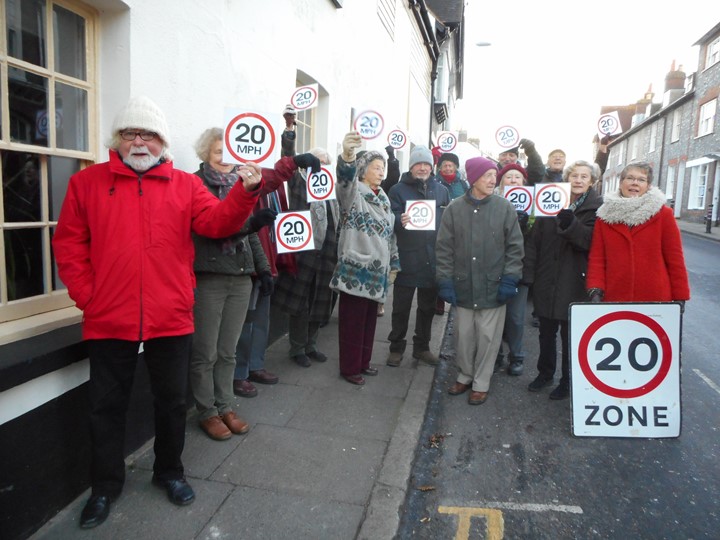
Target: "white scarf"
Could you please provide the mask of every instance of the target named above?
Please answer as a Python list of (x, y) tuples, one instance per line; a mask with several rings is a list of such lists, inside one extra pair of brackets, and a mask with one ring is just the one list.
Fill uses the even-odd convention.
[(607, 223), (614, 224), (624, 224), (631, 227), (643, 224), (659, 212), (666, 203), (666, 198), (664, 193), (652, 185), (646, 193), (638, 197), (627, 198), (622, 196), (620, 192), (610, 193), (603, 196), (603, 203), (597, 211), (597, 216)]

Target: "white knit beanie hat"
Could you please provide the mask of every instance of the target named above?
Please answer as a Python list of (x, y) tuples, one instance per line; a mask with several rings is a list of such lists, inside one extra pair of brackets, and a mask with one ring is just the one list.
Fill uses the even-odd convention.
[(165, 144), (166, 149), (170, 147), (170, 142), (168, 126), (164, 114), (156, 104), (152, 100), (145, 96), (139, 96), (131, 98), (127, 104), (115, 117), (112, 128), (112, 134), (114, 135), (125, 129), (132, 128), (136, 128), (154, 132), (158, 134)]

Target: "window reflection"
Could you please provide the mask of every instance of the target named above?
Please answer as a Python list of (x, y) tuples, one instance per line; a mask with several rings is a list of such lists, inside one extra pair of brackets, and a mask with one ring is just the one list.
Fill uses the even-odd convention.
[(79, 79), (86, 80), (86, 63), (85, 20), (78, 15), (55, 4), (53, 8), (54, 20), (54, 45), (55, 69), (62, 73)]
[(2, 173), (4, 221), (9, 223), (18, 222), (36, 222), (41, 220), (40, 201), (40, 167), (38, 155), (18, 152), (2, 152)]
[(46, 6), (45, 0), (23, 0), (14, 2), (6, 2), (6, 18), (8, 55), (42, 67), (47, 67), (46, 60), (45, 10)]
[(70, 177), (80, 170), (80, 161), (73, 158), (67, 158), (54, 156), (50, 156), (48, 160), (48, 166), (49, 202), (50, 206), (49, 211), (49, 218), (52, 222), (58, 220), (63, 200), (64, 200)]
[(44, 146), (48, 146), (48, 134), (49, 124), (47, 116), (48, 92), (48, 82), (47, 78), (13, 67), (8, 67), (9, 91), (10, 125), (11, 141)]
[(56, 99), (56, 121), (57, 147), (84, 151), (88, 151), (88, 113), (87, 108), (88, 98), (85, 90), (57, 82), (55, 91)]
[(10, 301), (39, 295), (44, 293), (43, 284), (42, 230), (38, 229), (22, 229), (18, 230), (4, 230), (6, 275), (8, 279), (7, 287), (8, 291), (8, 297)]

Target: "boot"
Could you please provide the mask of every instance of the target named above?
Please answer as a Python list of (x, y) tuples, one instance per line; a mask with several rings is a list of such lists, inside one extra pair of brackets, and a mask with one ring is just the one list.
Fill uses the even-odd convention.
[(511, 358), (510, 363), (507, 369), (507, 373), (512, 376), (520, 376), (523, 372), (523, 359)]

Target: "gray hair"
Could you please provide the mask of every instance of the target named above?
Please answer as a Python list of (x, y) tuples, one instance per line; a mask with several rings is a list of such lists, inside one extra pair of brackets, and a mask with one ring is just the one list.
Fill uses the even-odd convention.
[(640, 169), (647, 175), (647, 179), (648, 185), (652, 184), (653, 178), (653, 165), (646, 161), (634, 161), (627, 164), (622, 170), (620, 174), (620, 179), (621, 181), (627, 176), (629, 169)]
[(567, 182), (570, 174), (578, 167), (586, 167), (590, 169), (591, 175), (592, 184), (594, 184), (599, 180), (600, 176), (600, 170), (599, 166), (595, 163), (591, 163), (584, 160), (577, 160), (569, 165), (564, 169), (562, 178), (564, 182)]
[(211, 147), (216, 142), (223, 139), (223, 130), (218, 127), (212, 127), (205, 130), (200, 136), (194, 145), (197, 157), (203, 162), (208, 162), (209, 160)]

